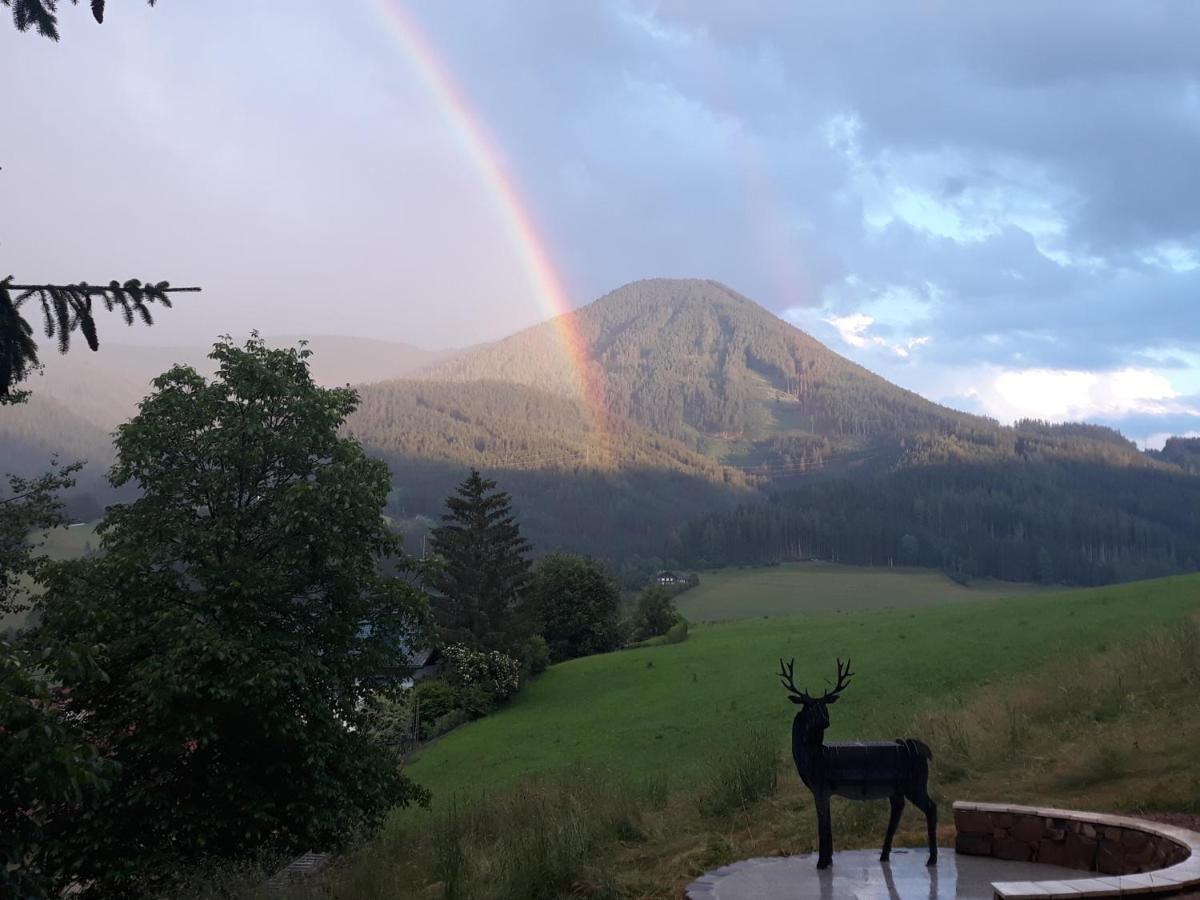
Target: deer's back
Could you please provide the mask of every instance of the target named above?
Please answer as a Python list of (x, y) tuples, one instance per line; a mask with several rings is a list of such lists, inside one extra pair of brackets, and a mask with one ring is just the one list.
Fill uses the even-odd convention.
[(826, 782), (833, 793), (853, 799), (876, 799), (886, 797), (896, 792), (899, 786), (907, 782), (911, 773), (913, 760), (910, 748), (904, 743), (896, 741), (833, 742), (822, 747)]

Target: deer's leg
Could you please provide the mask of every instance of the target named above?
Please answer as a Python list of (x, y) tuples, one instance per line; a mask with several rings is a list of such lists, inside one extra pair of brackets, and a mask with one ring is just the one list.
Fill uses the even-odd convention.
[(892, 848), (893, 839), (905, 806), (905, 800), (903, 794), (898, 792), (890, 797), (891, 811), (881, 857), (881, 861), (885, 862), (889, 860), (890, 852)]
[(925, 814), (927, 821), (928, 844), (930, 853), (927, 866), (936, 866), (938, 853), (937, 842), (937, 804), (923, 791), (919, 796), (910, 795), (909, 799)]
[(832, 842), (830, 804), (830, 794), (825, 794), (815, 795), (817, 809), (818, 823), (819, 850), (817, 868), (822, 869), (829, 867), (832, 862)]

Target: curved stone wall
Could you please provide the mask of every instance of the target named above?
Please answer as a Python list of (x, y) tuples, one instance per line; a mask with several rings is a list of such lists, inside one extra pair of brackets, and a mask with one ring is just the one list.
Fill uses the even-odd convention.
[(1015, 882), (994, 884), (997, 898), (1016, 898), (1107, 897), (1137, 894), (1144, 896), (1167, 896), (1200, 889), (1200, 834), (1184, 829), (1134, 818), (1070, 810), (959, 801), (954, 804), (957, 853), (1044, 863), (1097, 873), (1102, 877), (1058, 882)]

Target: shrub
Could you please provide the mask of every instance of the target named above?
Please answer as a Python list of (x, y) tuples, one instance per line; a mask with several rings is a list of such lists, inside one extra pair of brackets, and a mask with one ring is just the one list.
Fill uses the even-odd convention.
[(519, 650), (520, 660), (523, 672), (529, 676), (535, 676), (544, 672), (550, 663), (549, 649), (545, 639), (541, 634), (531, 636), (522, 643)]
[(420, 722), (422, 739), (427, 739), (433, 736), (430, 730), (434, 723), (458, 706), (458, 696), (456, 690), (443, 679), (430, 679), (418, 683), (415, 688), (415, 701)]
[(675, 609), (671, 593), (663, 587), (655, 585), (644, 590), (639, 594), (633, 620), (633, 640), (639, 641), (665, 634), (676, 622), (678, 615)]
[(493, 696), (497, 702), (505, 700), (517, 692), (519, 685), (520, 665), (516, 659), (497, 651), (475, 651), (461, 644), (451, 644), (444, 649), (444, 656), (447, 662), (447, 679), (451, 685), (460, 690), (469, 686), (479, 686)]
[(466, 709), (454, 709), (429, 724), (428, 740), (447, 733), (477, 717), (471, 715)]
[(467, 684), (457, 690), (457, 709), (472, 719), (482, 718), (494, 711), (497, 705), (496, 697), (481, 684)]
[(704, 792), (698, 800), (702, 815), (714, 817), (725, 816), (746, 809), (752, 802), (775, 793), (778, 780), (779, 750), (763, 729), (754, 729), (730, 748), (717, 755), (711, 765)]
[(673, 644), (681, 643), (687, 639), (689, 626), (687, 620), (680, 618), (668, 631), (665, 637), (666, 643)]

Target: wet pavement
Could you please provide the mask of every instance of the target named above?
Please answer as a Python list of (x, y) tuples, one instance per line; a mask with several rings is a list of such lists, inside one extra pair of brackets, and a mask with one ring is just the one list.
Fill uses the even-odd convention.
[(1053, 866), (955, 854), (952, 848), (941, 848), (937, 868), (926, 868), (927, 850), (893, 849), (890, 864), (879, 863), (878, 851), (835, 851), (833, 867), (818, 872), (815, 855), (808, 855), (747, 860), (707, 874), (689, 886), (687, 896), (693, 900), (993, 900), (992, 881), (1056, 881), (1085, 878), (1092, 874)]

